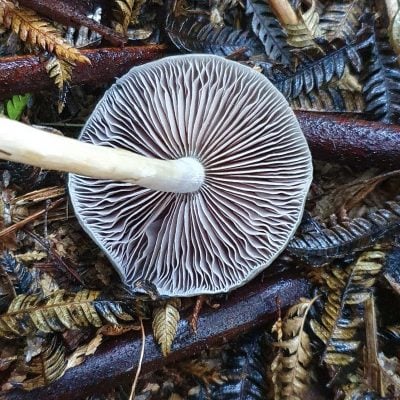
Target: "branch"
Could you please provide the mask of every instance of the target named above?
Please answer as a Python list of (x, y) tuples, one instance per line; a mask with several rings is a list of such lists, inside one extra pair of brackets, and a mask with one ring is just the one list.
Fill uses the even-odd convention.
[[(309, 296), (310, 284), (306, 279), (285, 274), (278, 278), (269, 278), (268, 282), (261, 283), (260, 278), (231, 293), (227, 300), (221, 301), (221, 305), (217, 310), (211, 309), (199, 316), (197, 334), (190, 333), (190, 327), (188, 321), (183, 318), (179, 323), (177, 335), (171, 354), (166, 358), (162, 357), (151, 333), (146, 335), (145, 354), (142, 366), (142, 373), (160, 369), (167, 363), (175, 362), (191, 357), (206, 348), (224, 343), (254, 328), (262, 326), (276, 316), (278, 296), (282, 307), (287, 307), (296, 303), (300, 297)], [(126, 335), (113, 339), (103, 344), (95, 354), (87, 358), (84, 363), (67, 371), (64, 376), (47, 387), (27, 392), (16, 390), (3, 394), (2, 400), (34, 400), (38, 399), (55, 400), (69, 400), (80, 399), (94, 393), (104, 393), (112, 387), (124, 382), (131, 382), (137, 365), (140, 354), (141, 342), (140, 333), (132, 332)], [(147, 325), (146, 332), (151, 332), (151, 328)]]
[(306, 112), (295, 112), (304, 134), (309, 144), (313, 157), (317, 159), (341, 163), (361, 168), (376, 167), (386, 170), (400, 169), (400, 125), (389, 125), (377, 122), (362, 120), (358, 120), (353, 117), (341, 116), (326, 114)]
[[(146, 45), (148, 46), (126, 47), (121, 49), (115, 48), (100, 48), (80, 51), (82, 54), (89, 58), (91, 64), (80, 63), (75, 66), (72, 76), (72, 84), (95, 83), (104, 83), (124, 74), (134, 65), (142, 64), (164, 56), (166, 52), (166, 47), (162, 45)], [(38, 56), (29, 55), (21, 56), (4, 57), (0, 58), (0, 100), (8, 98), (16, 94), (21, 94), (38, 91), (54, 87), (54, 83), (46, 71), (46, 63), (47, 61)]]

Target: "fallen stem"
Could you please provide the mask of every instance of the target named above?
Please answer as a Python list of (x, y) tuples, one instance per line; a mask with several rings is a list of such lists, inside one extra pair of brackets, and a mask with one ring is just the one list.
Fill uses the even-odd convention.
[[(75, 66), (73, 71), (71, 84), (99, 84), (111, 81), (127, 72), (132, 66), (145, 63), (161, 57), (166, 54), (167, 47), (163, 45), (148, 45), (141, 46), (118, 48), (99, 48), (95, 49), (81, 50), (81, 53), (89, 59), (92, 64), (80, 63)], [(53, 88), (56, 90), (56, 86), (46, 71), (46, 66), (47, 60), (42, 57), (31, 55), (22, 56), (0, 57), (0, 100), (8, 98), (16, 94), (21, 94)]]
[(140, 356), (137, 369), (134, 380), (132, 386), (130, 395), (129, 400), (133, 400), (135, 395), (136, 388), (138, 381), (139, 376), (140, 374), (143, 361), (145, 348), (145, 342), (146, 338), (145, 333), (145, 329), (143, 324), (143, 320), (144, 319), (140, 318), (140, 324), (142, 336), (141, 341), (142, 339), (142, 344), (141, 349)]
[(0, 239), (23, 227), (27, 224), (33, 221), (39, 217), (43, 215), (50, 210), (55, 208), (57, 207), (67, 199), (63, 198), (62, 198), (57, 200), (45, 208), (37, 212), (18, 222), (0, 231)]

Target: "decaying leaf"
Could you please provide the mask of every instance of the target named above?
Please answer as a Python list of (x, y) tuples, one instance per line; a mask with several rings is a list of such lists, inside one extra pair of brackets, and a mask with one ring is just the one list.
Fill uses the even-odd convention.
[(74, 367), (83, 363), (88, 355), (94, 354), (99, 346), (103, 340), (103, 335), (100, 333), (95, 336), (90, 342), (81, 346), (72, 353), (68, 358), (66, 366), (66, 370)]
[(295, 25), (286, 25), (285, 28), (287, 32), (288, 37), (287, 41), (290, 46), (303, 49), (310, 48), (319, 48), (314, 39), (322, 35), (319, 26), (319, 15), (316, 9), (316, 0), (311, 0), (311, 5), (307, 11), (303, 13), (298, 12), (299, 19), (299, 23)]
[(63, 290), (56, 291), (49, 296), (44, 298), (39, 295), (20, 295), (15, 298), (9, 307), (8, 312), (0, 316), (0, 336), (6, 338), (12, 338), (20, 336), (25, 336), (37, 331), (46, 332), (59, 332), (71, 329), (93, 325), (99, 328), (105, 321), (114, 324), (118, 324), (122, 321), (130, 321), (134, 318), (125, 311), (121, 302), (102, 299), (99, 291), (84, 290), (76, 293), (67, 293)]
[(305, 330), (305, 323), (309, 312), (313, 304), (318, 297), (311, 300), (307, 299), (301, 299), (300, 303), (290, 308), (282, 325), (283, 339), (274, 345), (281, 349), (271, 365), (272, 375), (272, 380), (274, 384), (274, 399), (300, 400), (305, 392), (310, 381), (310, 374), (309, 367), (312, 357), (311, 344), (309, 336)]
[(364, 0), (352, 0), (342, 3), (334, 2), (328, 5), (320, 19), (320, 28), (323, 35), (329, 42), (335, 39), (342, 39), (348, 42), (352, 41), (355, 37), (360, 25), (360, 18), (363, 13), (365, 5)]
[(114, 29), (119, 33), (126, 35), (129, 24), (132, 18), (132, 11), (136, 0), (114, 0), (114, 19), (115, 17)]
[(180, 299), (172, 299), (174, 300), (169, 300), (159, 307), (156, 308), (153, 313), (153, 320), (152, 324), (154, 337), (157, 342), (161, 347), (161, 351), (164, 356), (166, 356), (170, 353), (171, 347), (177, 331), (177, 326), (180, 319), (179, 311), (180, 303)]
[(360, 257), (346, 268), (333, 266), (326, 269), (322, 276), (325, 281), (325, 287), (327, 292), (323, 310), (319, 321), (312, 319), (310, 325), (313, 331), (324, 344), (325, 349), (322, 355), (322, 361), (328, 365), (338, 367), (347, 366), (355, 362), (359, 355), (360, 345), (360, 330), (363, 324), (363, 318), (358, 306), (367, 300), (371, 295), (371, 290), (375, 283), (376, 277), (382, 269), (385, 255), (382, 251), (373, 250), (362, 253)]
[(71, 79), (72, 71), (73, 66), (69, 63), (67, 61), (61, 60), (56, 57), (52, 57), (46, 64), (46, 70), (48, 74), (54, 81), (59, 90), (63, 90), (66, 85), (68, 85)]
[(346, 45), (338, 49), (332, 51), (324, 56), (309, 63), (304, 63), (294, 72), (285, 71), (284, 73), (271, 70), (265, 70), (267, 76), (284, 95), (287, 98), (292, 99), (297, 97), (302, 93), (310, 93), (312, 90), (319, 89), (333, 80), (342, 78), (346, 70), (346, 65), (350, 64), (353, 69), (357, 71), (361, 71), (363, 63), (361, 57), (358, 53), (358, 48), (365, 45), (361, 42), (356, 42), (350, 45)]
[(64, 374), (66, 367), (65, 349), (61, 341), (55, 336), (54, 336), (48, 345), (44, 347), (41, 353), (35, 357), (27, 364), (20, 362), (19, 366), (9, 379), (6, 385), (3, 385), (3, 390), (18, 387), (28, 391), (44, 386), (45, 386), (59, 378)]
[(328, 87), (324, 89), (313, 90), (308, 93), (302, 93), (298, 96), (290, 101), (291, 107), (295, 110), (319, 112), (350, 113), (363, 113), (365, 106), (363, 97), (360, 93)]
[(0, 266), (7, 275), (9, 280), (12, 285), (13, 291), (15, 295), (26, 294), (32, 293), (32, 287), (34, 280), (34, 278), (31, 272), (22, 262), (18, 262), (16, 258), (9, 252), (4, 252), (2, 257), (0, 259)]
[(370, 46), (366, 49), (367, 55), (366, 59), (368, 60), (361, 76), (361, 80), (366, 106), (366, 111), (371, 119), (380, 120), (387, 123), (398, 123), (400, 120), (400, 74), (399, 65), (397, 61), (397, 54), (395, 54), (385, 36), (377, 35), (373, 28), (369, 27), (365, 29), (373, 29), (370, 38)]

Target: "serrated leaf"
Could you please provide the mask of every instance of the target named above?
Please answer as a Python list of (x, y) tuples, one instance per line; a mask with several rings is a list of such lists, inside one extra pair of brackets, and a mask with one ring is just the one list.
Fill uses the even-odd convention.
[(169, 15), (167, 19), (166, 30), (170, 39), (180, 51), (189, 52), (197, 52), (214, 54), (222, 56), (227, 56), (238, 51), (244, 51), (244, 54), (248, 56), (259, 53), (263, 50), (258, 40), (250, 32), (236, 29), (227, 26), (217, 27), (213, 25), (205, 18), (201, 16), (175, 16)]
[(180, 301), (178, 300), (169, 300), (162, 305), (154, 310), (153, 316), (153, 320), (152, 324), (154, 337), (158, 344), (160, 345), (162, 354), (166, 356), (170, 353), (171, 347), (177, 331), (178, 323), (180, 319), (179, 311)]
[(390, 44), (385, 36), (378, 37), (373, 29), (370, 35), (370, 45), (364, 55), (366, 62), (366, 66), (362, 75), (361, 79), (363, 86), (363, 93), (366, 105), (366, 112), (371, 119), (378, 120), (388, 123), (396, 123), (400, 122), (400, 70), (397, 58), (397, 54), (394, 53)]
[(362, 47), (362, 43), (356, 42), (350, 45), (346, 45), (339, 49), (334, 50), (322, 57), (309, 63), (304, 63), (294, 72), (275, 72), (271, 69), (265, 70), (265, 74), (282, 93), (288, 99), (293, 99), (297, 97), (302, 93), (307, 94), (313, 90), (318, 89), (329, 83), (334, 79), (341, 79), (349, 63), (355, 71), (359, 72), (362, 67), (362, 60), (357, 52), (359, 47)]
[[(17, 368), (19, 372), (16, 376), (11, 374), (6, 386), (13, 387), (18, 387), (28, 391), (45, 386), (58, 379), (65, 373), (66, 367), (65, 349), (63, 344), (55, 335), (51, 339), (50, 343), (43, 348), (39, 355), (33, 357), (31, 361), (26, 364), (24, 360), (20, 359), (19, 364)], [(23, 373), (23, 379), (20, 378)], [(25, 378), (29, 375), (29, 379)]]
[(311, 5), (307, 11), (302, 13), (298, 10), (299, 23), (295, 25), (286, 25), (285, 28), (287, 32), (288, 37), (287, 42), (290, 46), (303, 49), (312, 48), (319, 48), (314, 39), (322, 35), (319, 28), (319, 15), (316, 9), (316, 5), (315, 0), (311, 0)]
[(325, 38), (329, 41), (336, 39), (342, 39), (348, 42), (354, 39), (360, 25), (360, 17), (362, 16), (365, 3), (363, 0), (354, 0), (344, 3), (332, 3), (324, 10), (324, 14), (321, 16), (320, 23), (320, 29)]
[(290, 101), (290, 106), (295, 110), (311, 111), (315, 112), (356, 113), (363, 113), (365, 106), (363, 97), (360, 93), (343, 90), (336, 88), (328, 87), (325, 89), (321, 89), (315, 90), (315, 89), (308, 93), (302, 93), (298, 96)]
[(382, 269), (385, 257), (385, 253), (373, 250), (362, 253), (357, 260), (346, 268), (333, 266), (328, 268), (321, 274), (327, 293), (321, 316), (316, 319), (311, 320), (310, 327), (316, 335), (326, 346), (322, 356), (322, 361), (328, 365), (339, 368), (353, 364), (359, 355), (360, 343), (360, 330), (363, 326), (364, 319), (359, 307), (371, 294), (371, 288), (375, 285), (376, 278)]
[[(189, 396), (190, 400), (265, 400), (269, 391), (268, 372), (266, 367), (269, 363), (267, 359), (270, 349), (264, 334), (258, 333), (247, 335), (243, 338), (225, 355), (222, 367), (217, 370), (208, 371), (204, 369), (198, 368), (194, 376), (199, 380), (204, 381), (198, 393)], [(206, 375), (206, 379), (202, 379), (202, 373)], [(210, 379), (210, 374), (213, 379)]]
[(28, 94), (24, 94), (26, 95), (14, 95), (10, 100), (6, 101), (6, 107), (7, 115), (10, 119), (15, 120), (19, 120), (29, 101), (32, 95)]
[(301, 400), (302, 396), (307, 388), (310, 380), (310, 375), (308, 368), (312, 358), (311, 344), (310, 339), (305, 329), (305, 322), (311, 308), (318, 297), (318, 296), (311, 300), (307, 299), (301, 299), (300, 302), (289, 309), (282, 324), (283, 339), (273, 345), (281, 349), (271, 364), (272, 380), (274, 384), (274, 391), (275, 399), (290, 400)]
[(114, 301), (101, 299), (99, 291), (85, 290), (75, 293), (67, 293), (62, 290), (58, 290), (47, 297), (43, 297), (39, 295), (20, 295), (15, 298), (10, 305), (7, 313), (0, 316), (0, 337), (11, 338), (29, 335), (36, 331), (47, 332), (61, 332), (69, 329), (73, 329), (92, 325), (98, 327), (103, 326), (103, 321), (114, 324), (118, 324), (122, 321), (130, 321), (134, 318), (123, 310), (121, 303)]

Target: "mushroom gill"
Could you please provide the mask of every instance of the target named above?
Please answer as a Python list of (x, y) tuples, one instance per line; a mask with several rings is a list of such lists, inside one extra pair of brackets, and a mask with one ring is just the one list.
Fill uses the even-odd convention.
[(183, 158), (200, 162), (205, 171), (198, 190), (187, 193), (177, 193), (144, 188), (128, 182), (97, 179), (69, 174), (69, 189), (72, 202), (78, 218), (85, 229), (107, 254), (126, 284), (133, 288), (140, 282), (152, 281), (161, 295), (187, 296), (228, 291), (245, 283), (269, 265), (285, 247), (300, 222), (308, 189), (312, 178), (312, 167), (309, 149), (294, 115), (284, 98), (264, 76), (241, 64), (211, 55), (186, 55), (167, 58), (134, 68), (107, 91), (83, 129), (79, 140), (98, 145), (124, 149), (149, 157), (167, 160)]

